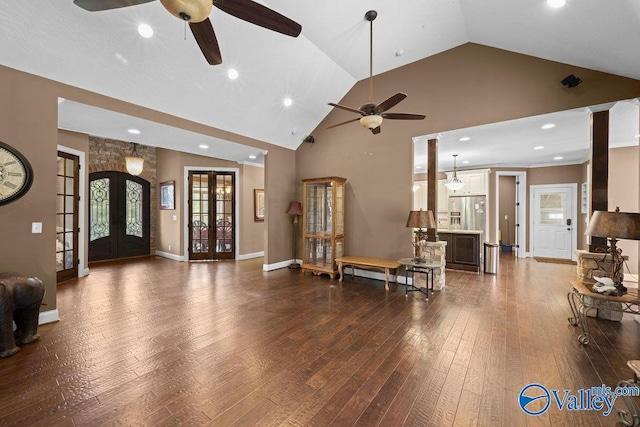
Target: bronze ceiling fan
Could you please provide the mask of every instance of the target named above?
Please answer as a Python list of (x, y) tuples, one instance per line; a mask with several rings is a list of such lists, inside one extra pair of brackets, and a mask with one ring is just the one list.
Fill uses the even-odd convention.
[(331, 106), (359, 114), (362, 117), (349, 120), (335, 125), (329, 126), (331, 128), (354, 122), (359, 120), (362, 125), (370, 129), (373, 134), (379, 134), (381, 130), (380, 126), (383, 119), (404, 120), (423, 120), (426, 115), (405, 113), (387, 113), (386, 111), (390, 109), (406, 98), (408, 96), (401, 92), (394, 95), (377, 105), (373, 103), (373, 67), (372, 63), (373, 47), (373, 21), (377, 18), (377, 13), (374, 9), (365, 13), (365, 18), (370, 24), (370, 66), (369, 89), (369, 103), (363, 105), (358, 109), (334, 103), (329, 103)]
[[(223, 63), (216, 36), (209, 18), (212, 6), (240, 19), (267, 29), (293, 37), (297, 37), (302, 29), (301, 25), (282, 15), (256, 2), (248, 0), (159, 0), (162, 4), (171, 14), (188, 23), (191, 30), (201, 50), (209, 64), (216, 65)], [(143, 4), (154, 0), (73, 0), (76, 5), (88, 11), (101, 11)]]

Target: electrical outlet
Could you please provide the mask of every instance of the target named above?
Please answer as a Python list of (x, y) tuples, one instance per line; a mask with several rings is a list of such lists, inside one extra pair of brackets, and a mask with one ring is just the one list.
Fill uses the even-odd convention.
[(168, 250), (171, 251), (171, 245), (168, 245)]
[(177, 215), (173, 215), (172, 218), (173, 221), (177, 221)]
[(508, 220), (508, 215), (505, 215), (505, 218), (503, 219)]

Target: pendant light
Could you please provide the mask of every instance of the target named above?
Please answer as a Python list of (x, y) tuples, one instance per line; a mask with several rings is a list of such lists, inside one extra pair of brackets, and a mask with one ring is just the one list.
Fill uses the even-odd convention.
[(457, 176), (457, 171), (456, 158), (459, 154), (455, 154), (453, 155), (454, 161), (453, 176), (445, 183), (445, 186), (449, 189), (454, 191), (459, 190), (464, 186), (464, 184)]
[(129, 174), (136, 176), (141, 174), (143, 170), (144, 159), (138, 155), (136, 148), (138, 144), (136, 143), (132, 143), (132, 152), (131, 156), (125, 157), (126, 164), (126, 168)]

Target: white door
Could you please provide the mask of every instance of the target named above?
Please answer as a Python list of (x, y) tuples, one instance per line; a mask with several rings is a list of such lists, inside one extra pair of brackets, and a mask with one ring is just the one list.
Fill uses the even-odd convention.
[(576, 238), (574, 222), (575, 222), (575, 184), (531, 186), (532, 208), (532, 241), (533, 257), (539, 257), (566, 259), (571, 260), (574, 251)]

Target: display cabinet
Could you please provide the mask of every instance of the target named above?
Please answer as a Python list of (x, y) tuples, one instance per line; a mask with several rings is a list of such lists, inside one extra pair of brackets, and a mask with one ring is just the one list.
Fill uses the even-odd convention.
[(329, 274), (333, 279), (336, 275), (338, 270), (334, 258), (344, 256), (344, 204), (346, 179), (337, 177), (303, 179), (303, 253), (302, 268), (303, 274), (308, 270), (317, 275), (324, 273)]

